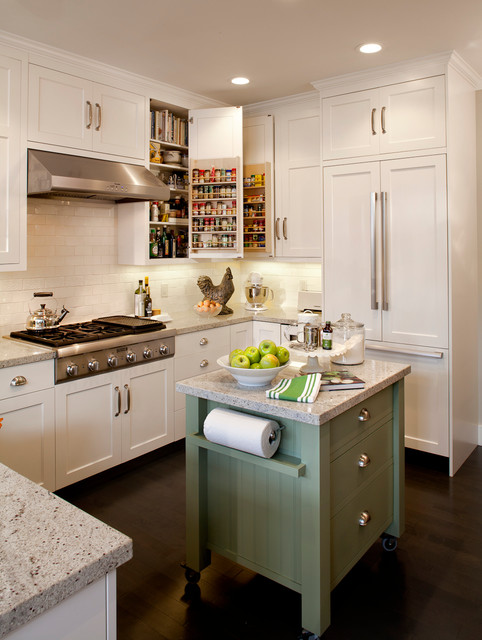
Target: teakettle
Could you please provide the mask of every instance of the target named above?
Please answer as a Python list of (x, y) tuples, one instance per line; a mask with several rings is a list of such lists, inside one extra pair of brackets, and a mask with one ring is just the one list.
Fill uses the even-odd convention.
[[(26, 330), (35, 333), (42, 333), (53, 329), (58, 326), (69, 311), (63, 306), (60, 314), (57, 314), (57, 305), (52, 292), (36, 292), (29, 304), (29, 310), (30, 314), (27, 319), (26, 324)], [(47, 307), (49, 303), (54, 309)]]

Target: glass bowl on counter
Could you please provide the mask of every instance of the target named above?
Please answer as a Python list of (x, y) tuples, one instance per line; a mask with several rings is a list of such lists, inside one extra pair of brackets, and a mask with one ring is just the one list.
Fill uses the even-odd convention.
[(201, 317), (207, 318), (216, 316), (220, 313), (222, 309), (222, 305), (220, 303), (216, 303), (207, 305), (199, 303), (193, 307), (195, 313)]
[(263, 369), (254, 369), (233, 367), (229, 365), (229, 355), (225, 355), (217, 360), (217, 364), (220, 366), (233, 376), (240, 385), (251, 387), (260, 387), (269, 385), (280, 372), (290, 365), (290, 361), (283, 364), (278, 367)]

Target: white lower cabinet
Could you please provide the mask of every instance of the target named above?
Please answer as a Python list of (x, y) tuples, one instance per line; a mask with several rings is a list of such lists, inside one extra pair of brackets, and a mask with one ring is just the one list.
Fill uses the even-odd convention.
[(269, 339), (273, 341), (278, 345), (280, 345), (282, 341), (281, 330), (281, 326), (279, 323), (269, 322), (253, 321), (253, 345), (257, 347), (262, 339)]
[(170, 358), (116, 372), (57, 385), (55, 389), (56, 413), (56, 486), (60, 488), (165, 445), (172, 441), (174, 437), (172, 400), (173, 360)]
[(53, 360), (0, 369), (0, 461), (15, 471), (50, 490), (55, 490), (55, 442), (53, 373), (54, 369)]
[(90, 638), (97, 640), (113, 640), (117, 637), (116, 628), (116, 571), (114, 570), (98, 580), (38, 616), (26, 624), (5, 636), (5, 640), (83, 640)]

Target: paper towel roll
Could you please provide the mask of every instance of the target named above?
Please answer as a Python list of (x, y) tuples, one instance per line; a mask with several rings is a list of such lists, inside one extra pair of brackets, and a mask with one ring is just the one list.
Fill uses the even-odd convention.
[(204, 422), (204, 435), (210, 441), (262, 457), (271, 458), (279, 447), (281, 433), (279, 425), (276, 421), (266, 419), (223, 408), (215, 408), (208, 414)]

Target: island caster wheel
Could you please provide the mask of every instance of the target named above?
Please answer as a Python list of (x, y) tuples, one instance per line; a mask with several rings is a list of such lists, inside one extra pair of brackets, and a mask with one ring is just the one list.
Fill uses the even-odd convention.
[(185, 569), (185, 577), (189, 584), (190, 583), (194, 584), (200, 581), (200, 574), (199, 572), (194, 570), (189, 567), (183, 562), (182, 561), (181, 566), (181, 567)]
[(383, 534), (385, 535), (382, 535), (382, 546), (385, 551), (390, 551), (388, 552), (394, 551), (397, 547), (398, 541), (396, 537), (387, 534)]
[(318, 635), (314, 634), (307, 630), (303, 629), (301, 634), (298, 636), (298, 640), (320, 640), (320, 638)]

